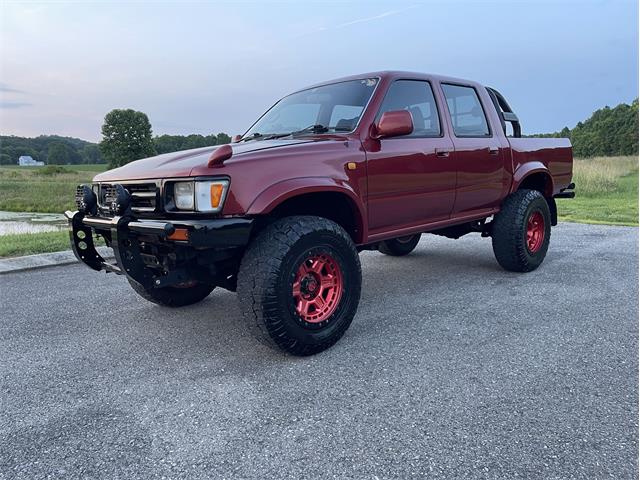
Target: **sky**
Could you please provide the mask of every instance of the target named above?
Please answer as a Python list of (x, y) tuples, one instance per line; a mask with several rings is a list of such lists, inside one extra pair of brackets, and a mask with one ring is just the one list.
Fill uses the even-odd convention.
[(449, 1), (197, 2), (179, 1), (19, 2), (0, 0), (0, 134), (27, 136), (54, 134), (98, 141), (105, 113), (115, 108), (132, 108), (147, 113), (155, 134), (243, 133), (263, 111), (284, 95), (308, 85), (348, 75), (381, 70), (405, 70), (441, 74), (475, 80), (501, 91), (521, 119), (524, 133), (554, 132), (585, 119), (597, 108), (631, 102), (638, 94), (638, 3), (632, 0), (530, 1)]

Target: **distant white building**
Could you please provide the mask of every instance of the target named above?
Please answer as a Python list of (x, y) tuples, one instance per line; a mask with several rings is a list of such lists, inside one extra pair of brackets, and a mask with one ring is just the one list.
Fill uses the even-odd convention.
[(44, 162), (40, 161), (36, 161), (30, 156), (20, 156), (18, 160), (18, 165), (21, 166), (43, 166)]

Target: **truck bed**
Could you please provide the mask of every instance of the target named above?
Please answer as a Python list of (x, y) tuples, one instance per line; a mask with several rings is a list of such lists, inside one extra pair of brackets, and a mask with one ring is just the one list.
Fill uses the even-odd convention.
[(537, 162), (548, 168), (553, 180), (553, 194), (557, 194), (571, 183), (573, 161), (572, 148), (569, 139), (563, 138), (517, 138), (509, 137), (508, 140), (511, 146), (512, 158), (512, 164), (514, 176), (517, 176), (518, 169), (525, 166), (529, 168)]

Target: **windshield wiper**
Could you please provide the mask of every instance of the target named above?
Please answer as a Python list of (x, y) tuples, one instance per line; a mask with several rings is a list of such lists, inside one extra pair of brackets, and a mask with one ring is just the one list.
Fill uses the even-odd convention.
[(256, 132), (248, 136), (241, 138), (238, 142), (253, 140), (268, 140), (280, 138), (290, 136), (300, 135), (308, 133), (318, 134), (321, 133), (327, 133), (330, 128), (320, 124), (315, 124), (300, 130), (291, 132), (283, 133), (262, 134)]
[(245, 136), (239, 139), (238, 142), (240, 142), (257, 139), (263, 137), (263, 134), (261, 134), (257, 132), (254, 133), (250, 135), (246, 136)]
[(262, 134), (257, 132), (242, 138), (238, 141), (261, 140), (267, 140), (284, 137), (291, 135), (291, 133), (284, 133)]
[(270, 134), (260, 138), (263, 140), (268, 140), (280, 138), (289, 136), (292, 134), (290, 133), (273, 133), (275, 134)]
[(315, 124), (300, 130), (296, 131), (290, 133), (291, 136), (295, 135), (309, 133), (319, 134), (322, 133), (327, 133), (329, 130), (329, 128), (321, 124)]

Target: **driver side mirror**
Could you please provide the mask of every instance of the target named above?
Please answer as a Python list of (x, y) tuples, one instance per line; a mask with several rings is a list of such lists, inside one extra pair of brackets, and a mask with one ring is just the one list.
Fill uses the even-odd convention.
[(237, 143), (242, 137), (242, 135), (234, 135), (232, 139), (232, 143)]
[(393, 137), (407, 135), (413, 132), (413, 120), (410, 112), (406, 110), (396, 110), (394, 111), (388, 111), (383, 113), (379, 121), (374, 125), (375, 135), (372, 136), (377, 139), (385, 137)]

